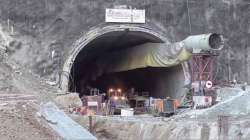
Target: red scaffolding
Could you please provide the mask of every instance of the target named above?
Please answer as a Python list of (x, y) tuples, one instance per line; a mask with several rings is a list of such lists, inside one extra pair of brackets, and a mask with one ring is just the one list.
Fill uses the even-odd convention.
[(192, 59), (191, 63), (192, 75), (192, 82), (199, 81), (209, 81), (214, 82), (213, 74), (214, 62), (215, 59), (218, 54), (204, 53), (194, 53)]

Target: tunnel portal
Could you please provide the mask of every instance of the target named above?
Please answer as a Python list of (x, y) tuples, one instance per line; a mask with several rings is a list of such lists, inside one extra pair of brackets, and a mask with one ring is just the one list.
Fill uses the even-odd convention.
[[(139, 92), (149, 92), (150, 96), (155, 97), (164, 98), (166, 97), (179, 98), (183, 95), (184, 91), (184, 86), (185, 76), (184, 70), (182, 64), (170, 67), (148, 67), (129, 70), (125, 71), (115, 72), (99, 72), (95, 62), (101, 59), (106, 59), (102, 54), (107, 54), (121, 51), (146, 43), (161, 43), (165, 42), (164, 38), (156, 33), (152, 33), (141, 30), (136, 30), (128, 28), (123, 28), (122, 30), (118, 30), (106, 32), (102, 34), (98, 35), (93, 39), (85, 44), (81, 43), (81, 47), (75, 55), (75, 58), (70, 57), (72, 58), (71, 66), (72, 67), (68, 66), (69, 76), (66, 80), (66, 86), (62, 87), (71, 92), (76, 92), (81, 94), (79, 95), (87, 95), (90, 93), (86, 92), (86, 87), (98, 88), (100, 91), (105, 93), (109, 88), (120, 88), (124, 91), (128, 90), (132, 88)], [(109, 61), (112, 63), (112, 60)], [(65, 81), (61, 81), (65, 83)]]

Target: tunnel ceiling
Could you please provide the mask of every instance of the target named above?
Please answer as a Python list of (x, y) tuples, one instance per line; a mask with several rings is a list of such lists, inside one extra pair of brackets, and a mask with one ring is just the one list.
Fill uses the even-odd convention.
[(103, 35), (99, 36), (85, 46), (83, 50), (79, 53), (76, 59), (76, 61), (77, 63), (83, 61), (91, 61), (94, 57), (98, 56), (99, 53), (110, 52), (118, 51), (141, 44), (142, 44), (146, 42), (158, 43), (163, 42), (162, 40), (157, 37), (144, 32), (132, 31), (126, 30), (124, 31), (120, 31), (110, 32)]

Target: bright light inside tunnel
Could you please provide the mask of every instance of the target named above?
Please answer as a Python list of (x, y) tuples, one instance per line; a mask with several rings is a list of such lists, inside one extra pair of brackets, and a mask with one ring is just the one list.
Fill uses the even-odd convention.
[(123, 100), (127, 99), (123, 96), (120, 98)]
[(119, 93), (123, 91), (121, 89), (117, 89), (117, 93), (118, 91)]
[(114, 96), (114, 100), (118, 100), (120, 98), (118, 96)]
[(115, 91), (111, 88), (110, 87), (109, 92), (113, 92)]
[[(102, 62), (100, 66), (97, 62), (105, 60), (109, 64), (115, 63), (122, 64), (122, 60), (121, 62), (120, 59), (110, 59), (105, 55), (117, 55), (119, 52), (128, 50), (130, 48), (135, 48), (139, 45), (151, 42), (154, 43), (162, 43), (163, 41), (156, 36), (144, 32), (132, 31), (125, 30), (125, 31), (110, 32), (98, 37), (86, 45), (77, 56), (72, 67), (71, 71), (71, 75), (72, 79), (69, 84), (69, 90), (73, 92), (77, 92), (81, 95), (90, 95), (89, 89), (94, 88), (99, 89), (102, 93), (111, 92), (124, 93), (134, 88), (135, 92), (148, 92), (150, 96), (155, 97), (161, 97), (165, 98), (169, 96), (176, 98), (180, 97), (183, 92), (182, 90), (184, 85), (184, 73), (181, 64), (173, 66), (168, 68), (162, 67), (148, 67), (117, 71), (118, 72), (105, 70), (105, 66), (112, 70), (113, 68), (103, 64)], [(100, 69), (104, 69), (104, 71), (100, 71)], [(132, 61), (137, 61), (136, 59)], [(124, 98), (124, 96), (120, 96)]]

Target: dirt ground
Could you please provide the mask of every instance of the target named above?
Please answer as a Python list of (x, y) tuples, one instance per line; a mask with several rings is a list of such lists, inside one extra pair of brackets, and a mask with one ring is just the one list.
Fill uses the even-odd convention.
[[(47, 123), (43, 123), (41, 119), (36, 116), (37, 108), (37, 104), (32, 101), (33, 102), (25, 100), (27, 101), (25, 102), (2, 102), (0, 105), (0, 139), (3, 140), (11, 140), (15, 139), (22, 140), (50, 140), (61, 139), (45, 124)], [(1, 94), (0, 97), (1, 99)]]

